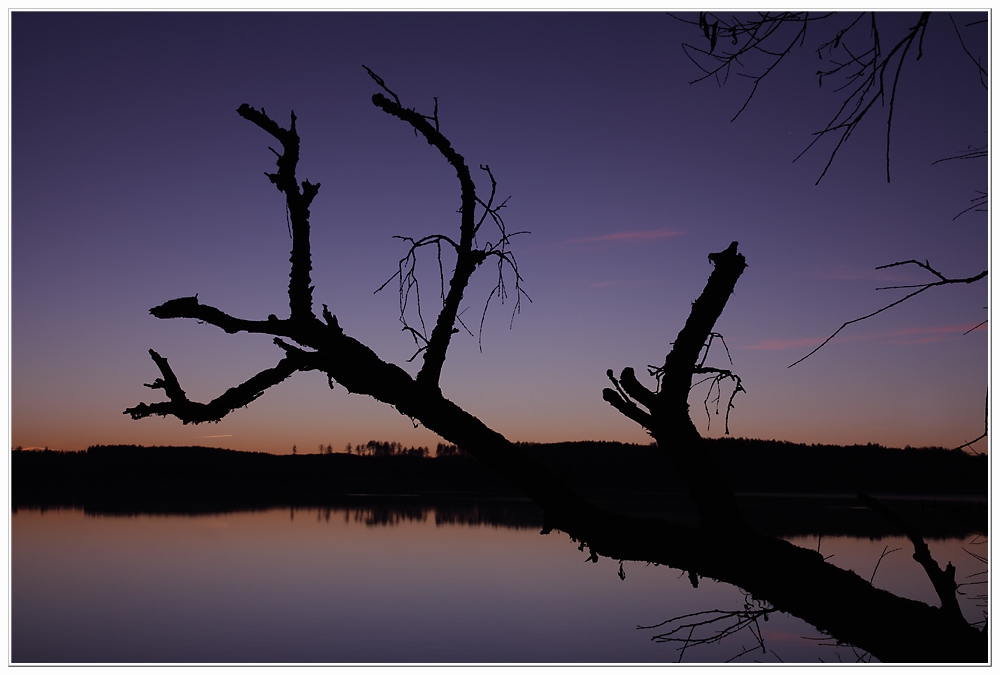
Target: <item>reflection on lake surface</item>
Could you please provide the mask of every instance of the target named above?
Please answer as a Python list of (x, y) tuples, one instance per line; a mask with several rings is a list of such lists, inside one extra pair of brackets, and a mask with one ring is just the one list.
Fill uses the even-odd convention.
[[(677, 662), (682, 645), (652, 641), (663, 629), (638, 629), (697, 611), (743, 609), (746, 597), (739, 589), (703, 579), (696, 590), (680, 571), (628, 561), (622, 563), (602, 558), (595, 564), (561, 531), (541, 536), (537, 527), (500, 525), (496, 516), (465, 508), (397, 507), (276, 509), (205, 515), (94, 516), (79, 510), (18, 510), (12, 517), (11, 634), (14, 663), (92, 662), (271, 663), (542, 663)], [(837, 564), (896, 594), (937, 605), (936, 596), (905, 539), (806, 535), (790, 537), (798, 545), (819, 550)], [(740, 657), (739, 661), (829, 662), (857, 660), (852, 648), (831, 646), (814, 628), (795, 618), (775, 613), (759, 625), (764, 646)], [(959, 582), (985, 581), (986, 565), (962, 549), (987, 557), (985, 538), (967, 535), (927, 541), (940, 564), (955, 563)], [(716, 644), (688, 647), (683, 662), (724, 662), (759, 643), (746, 629)], [(972, 621), (983, 619), (987, 586), (963, 586), (963, 612)]]

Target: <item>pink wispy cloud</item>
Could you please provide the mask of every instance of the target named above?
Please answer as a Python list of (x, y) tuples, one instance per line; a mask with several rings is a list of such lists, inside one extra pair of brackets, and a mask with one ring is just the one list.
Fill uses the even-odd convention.
[[(987, 324), (966, 323), (968, 324), (931, 327), (909, 327), (886, 333), (838, 336), (831, 341), (835, 343), (876, 340), (884, 340), (892, 344), (921, 344), (939, 342), (967, 332), (986, 330)], [(778, 350), (782, 349), (815, 347), (822, 343), (826, 338), (803, 338), (769, 339), (741, 347), (742, 349), (761, 350)]]
[(986, 330), (987, 324), (964, 324), (960, 325), (923, 328), (916, 327), (903, 329), (887, 334), (883, 337), (894, 338), (888, 341), (894, 344), (921, 344), (941, 341), (956, 333)]
[(621, 231), (597, 236), (568, 240), (562, 243), (588, 243), (611, 242), (636, 242), (676, 236), (684, 234), (680, 231), (669, 228), (661, 228), (654, 230), (641, 230)]

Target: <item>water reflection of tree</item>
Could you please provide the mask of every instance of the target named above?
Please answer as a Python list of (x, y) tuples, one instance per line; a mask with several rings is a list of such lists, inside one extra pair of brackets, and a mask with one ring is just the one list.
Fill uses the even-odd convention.
[[(506, 203), (496, 200), (496, 181), (488, 166), (480, 166), (490, 184), (489, 195), (481, 198), (465, 160), (440, 131), (437, 109), (430, 116), (406, 107), (375, 73), (368, 72), (385, 93), (374, 94), (374, 105), (406, 123), (440, 153), (456, 173), (461, 195), (459, 237), (435, 233), (421, 238), (402, 237), (408, 248), (396, 271), (403, 327), (413, 338), (422, 364), (416, 377), (378, 357), (369, 347), (348, 336), (326, 304), (317, 318), (312, 299), (309, 209), (321, 186), (295, 178), (300, 143), (293, 115), (288, 129), (244, 103), (237, 112), (280, 142), (276, 172), (267, 176), (284, 195), (292, 236), (288, 318), (240, 319), (190, 297), (171, 300), (150, 310), (157, 318), (193, 318), (233, 333), (242, 331), (271, 335), (284, 356), (278, 362), (205, 404), (189, 400), (165, 358), (149, 350), (161, 374), (149, 387), (163, 390), (169, 401), (138, 405), (125, 411), (135, 419), (172, 415), (186, 423), (215, 422), (298, 371), (319, 371), (351, 392), (371, 396), (419, 422), (484, 463), (538, 504), (546, 512), (543, 534), (557, 528), (570, 534), (591, 557), (654, 562), (687, 571), (693, 584), (702, 576), (738, 586), (763, 605), (800, 617), (836, 639), (870, 652), (883, 661), (983, 661), (986, 657), (986, 632), (970, 625), (954, 608), (954, 567), (941, 570), (933, 560), (924, 561), (944, 606), (933, 607), (879, 590), (855, 574), (832, 566), (818, 553), (757, 532), (747, 521), (690, 417), (688, 399), (695, 377), (708, 379), (716, 389), (726, 380), (734, 382), (727, 409), (742, 386), (739, 377), (729, 369), (707, 365), (708, 349), (719, 336), (713, 329), (747, 264), (734, 241), (726, 250), (707, 256), (714, 269), (662, 365), (648, 368), (656, 387), (643, 385), (631, 367), (607, 376), (613, 385), (602, 392), (607, 403), (650, 433), (682, 477), (699, 514), (700, 526), (692, 527), (661, 519), (624, 516), (587, 500), (517, 446), (442, 395), (439, 383), (451, 337), (465, 326), (458, 313), (472, 274), (486, 262), (496, 266), (497, 280), (487, 300), (513, 298), (515, 311), (523, 294), (517, 263), (509, 247), (513, 237), (500, 214)], [(436, 253), (440, 276), (441, 311), (429, 331), (423, 317), (414, 265), (426, 246)], [(445, 284), (444, 259), (455, 263), (449, 282)], [(919, 533), (908, 531), (918, 555), (921, 551)]]
[(376, 498), (366, 503), (357, 503), (317, 506), (316, 511), (317, 521), (329, 522), (332, 517), (342, 518), (345, 523), (359, 523), (371, 527), (391, 526), (406, 523), (425, 523), (432, 515), (435, 526), (484, 526), (519, 530), (528, 529), (538, 529), (542, 524), (542, 513), (531, 503), (492, 500), (487, 502), (453, 501), (435, 503), (395, 501), (383, 501)]
[(682, 661), (688, 648), (719, 643), (728, 638), (744, 632), (749, 632), (752, 636), (755, 644), (730, 658), (725, 662), (731, 662), (759, 649), (763, 653), (767, 653), (759, 621), (768, 621), (768, 616), (776, 610), (768, 604), (746, 595), (743, 608), (736, 610), (709, 610), (681, 615), (650, 626), (639, 626), (644, 630), (660, 629), (665, 631), (651, 637), (655, 642), (679, 644), (678, 663)]

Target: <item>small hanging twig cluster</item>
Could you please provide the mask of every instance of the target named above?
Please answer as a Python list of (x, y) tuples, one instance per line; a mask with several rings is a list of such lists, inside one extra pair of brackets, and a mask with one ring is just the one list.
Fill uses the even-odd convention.
[[(715, 414), (718, 415), (721, 404), (722, 390), (722, 382), (728, 379), (733, 381), (735, 385), (730, 395), (725, 416), (725, 434), (729, 435), (729, 415), (734, 406), (733, 401), (739, 392), (747, 393), (742, 384), (741, 378), (730, 370), (705, 366), (709, 351), (714, 339), (717, 338), (722, 342), (731, 366), (733, 364), (730, 352), (722, 335), (711, 331), (704, 346), (704, 351), (701, 359), (692, 372), (696, 375), (709, 373), (708, 377), (692, 383), (691, 389), (706, 382), (710, 382), (709, 388), (704, 400), (704, 405), (709, 427), (711, 423), (710, 403), (715, 403)], [(657, 381), (657, 390), (661, 389), (664, 372), (664, 367), (655, 367), (650, 365), (646, 367), (650, 375), (655, 377)], [(711, 396), (715, 392), (714, 400)]]

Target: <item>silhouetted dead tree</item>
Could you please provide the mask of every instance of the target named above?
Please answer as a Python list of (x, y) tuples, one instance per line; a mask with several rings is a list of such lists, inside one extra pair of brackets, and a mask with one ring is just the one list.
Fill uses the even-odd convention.
[[(816, 72), (819, 86), (826, 80), (836, 80), (835, 91), (843, 93), (841, 105), (822, 129), (814, 133), (814, 138), (793, 161), (797, 160), (828, 135), (837, 140), (816, 183), (822, 180), (842, 146), (875, 107), (886, 107), (885, 160), (887, 182), (890, 178), (890, 151), (897, 90), (904, 67), (923, 57), (923, 41), (932, 18), (930, 11), (915, 15), (909, 27), (886, 45), (883, 41), (882, 21), (894, 13), (782, 12), (741, 13), (724, 16), (720, 13), (700, 12), (697, 19), (675, 16), (678, 20), (697, 27), (704, 39), (699, 45), (683, 43), (684, 52), (702, 73), (691, 84), (713, 78), (721, 86), (732, 73), (749, 79), (754, 85), (733, 120), (747, 108), (762, 82), (794, 51), (805, 46), (807, 31), (826, 30), (825, 38), (816, 49), (816, 54), (825, 65)], [(876, 267), (881, 269), (914, 264), (933, 274), (936, 280), (922, 284), (886, 287), (877, 290), (914, 288), (918, 289), (876, 311), (844, 323), (816, 348), (789, 366), (797, 365), (827, 344), (846, 327), (877, 315), (931, 288), (957, 284), (970, 284), (987, 277), (988, 270), (962, 278), (947, 278), (926, 261), (907, 260)], [(967, 12), (948, 16), (959, 44), (974, 68), (981, 85), (988, 90), (988, 74), (981, 57), (973, 54), (966, 42), (969, 31), (986, 22), (985, 14), (977, 16)], [(931, 163), (988, 158), (988, 146), (971, 147), (967, 150)], [(976, 189), (970, 205), (954, 217), (973, 211), (988, 212), (988, 192)], [(963, 449), (986, 437), (986, 431), (980, 437), (959, 447)]]
[(826, 563), (818, 553), (757, 533), (747, 525), (731, 492), (721, 479), (710, 453), (690, 419), (688, 401), (693, 378), (699, 374), (730, 377), (729, 371), (705, 368), (702, 353), (714, 336), (713, 329), (747, 263), (734, 242), (724, 251), (708, 256), (715, 268), (661, 367), (653, 369), (658, 386), (651, 390), (638, 381), (633, 370), (626, 367), (603, 396), (614, 408), (648, 430), (674, 463), (690, 491), (702, 521), (698, 528), (663, 520), (620, 515), (588, 502), (517, 446), (442, 395), (439, 379), (463, 294), (473, 271), (489, 259), (510, 263), (503, 227), (499, 244), (476, 246), (476, 232), (484, 220), (473, 215), (477, 204), (490, 215), (493, 201), (481, 201), (464, 159), (440, 132), (436, 115), (426, 116), (404, 106), (376, 75), (371, 75), (391, 99), (378, 92), (372, 100), (378, 108), (410, 125), (430, 143), (457, 172), (462, 201), (459, 241), (438, 238), (458, 254), (443, 305), (423, 352), (423, 364), (415, 377), (378, 357), (373, 350), (347, 334), (325, 304), (319, 318), (313, 310), (310, 280), (309, 206), (321, 187), (295, 178), (300, 141), (293, 122), (285, 130), (262, 111), (243, 104), (237, 112), (277, 140), (282, 147), (271, 182), (284, 194), (293, 234), (288, 318), (240, 319), (190, 297), (171, 300), (149, 311), (158, 318), (193, 318), (231, 333), (243, 331), (271, 336), (283, 355), (278, 362), (206, 404), (190, 401), (163, 356), (149, 352), (161, 374), (150, 387), (163, 390), (169, 400), (126, 409), (133, 419), (172, 415), (186, 424), (214, 421), (247, 404), (295, 372), (317, 370), (352, 393), (367, 395), (392, 407), (466, 451), (512, 483), (545, 511), (545, 532), (562, 529), (596, 557), (652, 562), (687, 571), (693, 583), (703, 576), (739, 586), (763, 604), (800, 617), (839, 640), (871, 652), (884, 661), (983, 661), (986, 657), (986, 635), (952, 613), (879, 590), (855, 574)]

